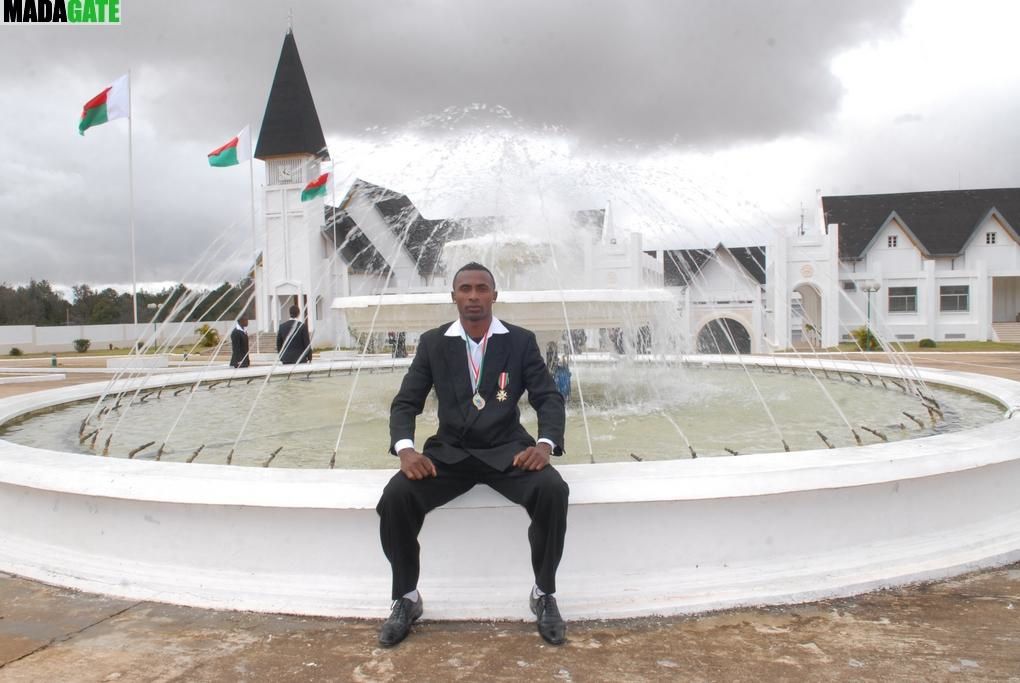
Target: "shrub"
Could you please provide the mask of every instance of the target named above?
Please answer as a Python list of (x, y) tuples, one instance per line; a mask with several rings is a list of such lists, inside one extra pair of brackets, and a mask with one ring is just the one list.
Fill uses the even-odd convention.
[(196, 334), (199, 334), (201, 346), (210, 347), (216, 346), (219, 342), (219, 334), (217, 330), (206, 322), (196, 329)]
[(936, 342), (929, 338), (922, 338), (918, 344), (919, 348), (936, 348)]
[(858, 346), (865, 351), (873, 351), (881, 348), (878, 340), (871, 329), (863, 327), (852, 330), (852, 334)]
[(19, 356), (23, 355), (23, 351), (20, 348), (16, 347), (12, 347), (9, 351), (9, 355), (12, 356)]
[(80, 353), (86, 352), (90, 347), (91, 343), (89, 339), (73, 339), (73, 345), (76, 351)]

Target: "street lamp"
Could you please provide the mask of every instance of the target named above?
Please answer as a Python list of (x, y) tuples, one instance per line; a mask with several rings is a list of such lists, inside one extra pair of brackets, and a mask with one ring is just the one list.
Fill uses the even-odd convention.
[(867, 312), (866, 327), (865, 344), (868, 348), (864, 350), (870, 350), (871, 344), (870, 322), (871, 300), (872, 293), (879, 291), (882, 284), (874, 280), (868, 280), (862, 283), (862, 288), (867, 294)]

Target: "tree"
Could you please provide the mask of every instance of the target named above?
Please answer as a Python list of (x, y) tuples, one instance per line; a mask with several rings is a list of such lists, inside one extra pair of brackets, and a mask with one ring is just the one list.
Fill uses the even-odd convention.
[(37, 281), (33, 280), (26, 286), (12, 287), (6, 284), (0, 284), (0, 324), (11, 325), (56, 325), (65, 323), (69, 305), (58, 292), (54, 291), (49, 282), (45, 280)]

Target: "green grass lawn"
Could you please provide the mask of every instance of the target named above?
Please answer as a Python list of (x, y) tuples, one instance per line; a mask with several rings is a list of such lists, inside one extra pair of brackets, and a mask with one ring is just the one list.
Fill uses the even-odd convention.
[[(72, 351), (62, 351), (56, 352), (58, 359), (67, 357), (78, 358), (125, 355), (131, 352), (130, 347), (114, 347), (116, 348), (90, 349), (83, 353)], [(216, 347), (200, 347), (192, 351), (192, 345), (179, 345), (168, 351), (164, 349), (159, 353), (183, 354), (189, 351), (193, 355), (214, 349)], [(27, 359), (36, 358), (49, 358), (53, 352), (33, 352), (15, 356), (4, 356), (2, 357)], [(155, 350), (151, 349), (146, 351), (146, 355), (155, 354)], [(229, 346), (225, 347), (229, 350)]]
[[(897, 343), (893, 348), (898, 351), (900, 346), (906, 351), (937, 352), (1020, 351), (1020, 343), (976, 341), (950, 341), (936, 342), (937, 346), (933, 348), (921, 348), (916, 341)], [(853, 342), (844, 342), (839, 345), (839, 351), (850, 352), (859, 351), (858, 347)]]

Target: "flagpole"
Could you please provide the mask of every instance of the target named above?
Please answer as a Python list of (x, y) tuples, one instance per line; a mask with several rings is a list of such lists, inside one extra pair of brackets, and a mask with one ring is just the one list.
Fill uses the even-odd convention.
[[(254, 190), (254, 151), (251, 147), (251, 127), (249, 123), (248, 127), (249, 133), (248, 139), (249, 143), (250, 197), (251, 205), (251, 230), (253, 266), (253, 276), (264, 285), (264, 276), (260, 279), (257, 273), (258, 266), (257, 261), (256, 214)], [(262, 294), (257, 288), (256, 295), (258, 303), (255, 308), (255, 315), (259, 316), (259, 309), (265, 306)], [(259, 330), (256, 330), (256, 353), (260, 353), (259, 344)], [(264, 323), (260, 321), (260, 328)]]
[[(338, 277), (337, 266), (338, 262), (337, 253), (338, 246), (337, 241), (337, 221), (336, 214), (338, 209), (336, 201), (335, 172), (335, 158), (330, 153), (331, 165), (331, 169), (329, 179), (331, 187), (331, 202), (333, 206), (333, 211), (331, 212), (332, 224), (332, 236), (334, 243), (334, 252), (331, 256), (329, 263), (332, 276), (332, 281), (330, 287), (333, 294), (334, 298), (340, 293), (337, 290), (337, 283)], [(333, 340), (335, 345), (339, 346), (339, 331), (336, 326), (334, 320), (331, 326), (334, 338)]]
[[(334, 252), (337, 248), (337, 239), (336, 216), (337, 209), (335, 191), (335, 161), (331, 154), (331, 169), (329, 178), (331, 187), (331, 200), (333, 207), (333, 212), (331, 213), (332, 221), (332, 235), (334, 242)], [(332, 260), (334, 264), (336, 263), (335, 253)], [(333, 284), (335, 285), (335, 279)]]
[(128, 73), (128, 94), (129, 158), (129, 208), (132, 275), (132, 291), (133, 319), (135, 327), (134, 333), (137, 334), (138, 317), (137, 294), (137, 281), (136, 256), (134, 202), (133, 183), (133, 133), (132, 129), (133, 119), (133, 113), (131, 97), (131, 72), (129, 68)]

